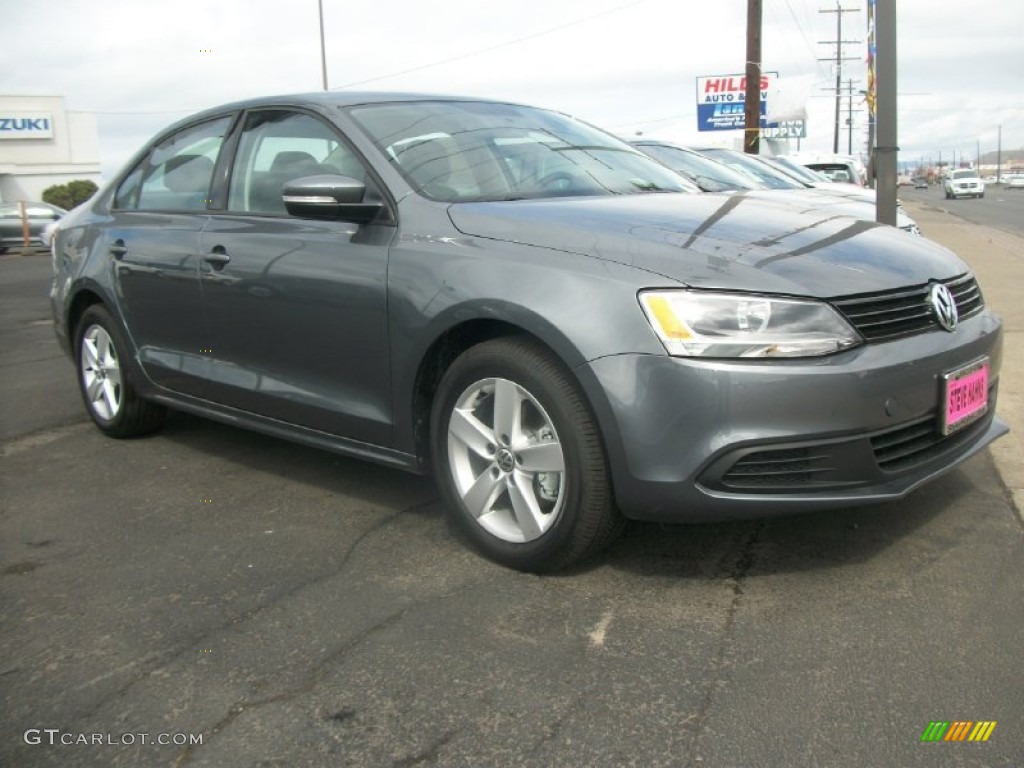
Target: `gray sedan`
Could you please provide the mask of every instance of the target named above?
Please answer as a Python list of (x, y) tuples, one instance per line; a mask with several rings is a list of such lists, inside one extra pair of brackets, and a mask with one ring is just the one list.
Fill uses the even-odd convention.
[(99, 429), (118, 439), (158, 429), (168, 407), (436, 477), (455, 521), (480, 552), (511, 567), (539, 571), (559, 569), (597, 552), (632, 518), (674, 522), (819, 510), (897, 498), (962, 462), (1006, 430), (994, 413), (1002, 351), (1000, 327), (967, 264), (934, 243), (868, 221), (810, 212), (742, 194), (696, 194), (680, 177), (612, 136), (558, 113), (507, 103), (387, 94), (330, 93), (246, 101), (203, 112), (169, 128), (138, 154), (115, 180), (63, 222), (56, 239), (52, 303), (57, 336), (73, 360), (86, 409)]

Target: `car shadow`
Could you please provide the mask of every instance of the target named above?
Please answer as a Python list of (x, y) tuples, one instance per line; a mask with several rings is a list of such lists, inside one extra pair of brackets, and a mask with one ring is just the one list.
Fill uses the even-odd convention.
[[(649, 576), (722, 579), (836, 568), (866, 562), (967, 503), (967, 498), (982, 491), (967, 472), (958, 468), (900, 500), (879, 504), (750, 520), (682, 525), (631, 523), (625, 535), (605, 554), (606, 561), (615, 568)], [(987, 453), (973, 460), (992, 463)], [(935, 542), (940, 546), (952, 546), (956, 540)]]
[[(752, 520), (672, 525), (629, 521), (622, 536), (607, 549), (585, 562), (556, 574), (552, 578), (573, 578), (605, 567), (655, 578), (714, 580), (832, 568), (868, 561), (943, 515), (980, 490), (972, 475), (959, 468), (901, 500), (869, 506)], [(349, 458), (182, 413), (173, 412), (159, 437), (261, 473), (279, 476), (282, 481), (309, 484), (346, 497), (405, 510), (436, 523), (465, 547), (472, 547), (446, 515), (433, 479), (365, 461)], [(995, 472), (987, 452), (972, 460), (988, 462), (987, 471)]]
[(372, 504), (380, 504), (402, 508), (415, 505), (416, 509), (440, 517), (442, 513), (440, 507), (433, 511), (429, 502), (438, 499), (439, 495), (432, 479), (371, 462), (352, 458), (185, 413), (170, 411), (166, 425), (152, 437), (171, 441), (189, 450), (198, 451), (260, 473), (279, 476), (283, 482), (294, 482), (312, 485), (328, 492)]

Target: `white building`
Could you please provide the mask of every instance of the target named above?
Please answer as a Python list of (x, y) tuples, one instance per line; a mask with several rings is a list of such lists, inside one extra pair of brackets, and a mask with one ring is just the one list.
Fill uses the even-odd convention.
[(100, 183), (100, 166), (97, 122), (95, 114), (84, 112), (68, 112), (61, 96), (0, 96), (0, 202), (39, 201), (46, 187), (79, 179)]

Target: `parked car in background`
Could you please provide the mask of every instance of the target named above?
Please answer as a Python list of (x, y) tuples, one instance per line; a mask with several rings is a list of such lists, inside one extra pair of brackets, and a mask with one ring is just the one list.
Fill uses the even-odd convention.
[(988, 309), (970, 267), (942, 246), (869, 221), (798, 208), (765, 193), (698, 193), (667, 168), (612, 136), (562, 114), (508, 103), (408, 95), (330, 92), (238, 102), (193, 115), (160, 133), (99, 194), (68, 216), (56, 233), (51, 300), (56, 336), (73, 363), (86, 411), (101, 432), (120, 439), (157, 430), (167, 406), (413, 472), (434, 473), (453, 521), (484, 554), (506, 565), (530, 571), (553, 571), (593, 554), (619, 533), (624, 517), (668, 522), (773, 515), (896, 499), (960, 464), (1007, 430), (994, 413), (1002, 352), (1000, 319)]
[(783, 155), (770, 156), (766, 155), (757, 155), (760, 159), (798, 179), (808, 185), (832, 191), (838, 189), (830, 178), (823, 174), (807, 167), (795, 161), (790, 157)]
[(971, 197), (984, 198), (985, 185), (976, 169), (953, 169), (946, 177), (944, 183), (944, 190), (946, 199), (955, 199), (961, 197)]
[(866, 168), (859, 158), (849, 155), (818, 155), (799, 154), (791, 156), (796, 161), (827, 176), (835, 182), (854, 184), (860, 186), (865, 186), (867, 179)]
[[(875, 191), (847, 184), (825, 182), (813, 184), (802, 181), (787, 170), (773, 165), (766, 158), (720, 147), (689, 148), (710, 160), (721, 163), (748, 180), (748, 187), (756, 191), (749, 193), (758, 196), (768, 195), (777, 200), (784, 201), (808, 210), (817, 210), (835, 215), (845, 215), (872, 221), (876, 220)], [(915, 221), (908, 216), (900, 205), (897, 209), (897, 227), (909, 233), (919, 235), (920, 230)], [(635, 145), (646, 152), (645, 142), (639, 142)], [(661, 146), (672, 147), (662, 141)], [(662, 154), (666, 153), (670, 149), (663, 149)]]
[(743, 173), (715, 160), (710, 159), (697, 151), (663, 141), (642, 139), (630, 142), (638, 149), (696, 185), (704, 192), (722, 192), (764, 188), (747, 173)]
[(1005, 186), (1008, 189), (1020, 190), (1024, 188), (1024, 174), (1017, 174), (1019, 175), (1010, 176)]
[(927, 178), (922, 176), (918, 176), (913, 178), (913, 185), (914, 189), (927, 189), (929, 185)]
[[(41, 202), (27, 202), (25, 206), (30, 238), (29, 247), (49, 247), (49, 240), (45, 231), (68, 213), (62, 208)], [(8, 249), (24, 247), (23, 222), (20, 203), (0, 203), (0, 253)]]

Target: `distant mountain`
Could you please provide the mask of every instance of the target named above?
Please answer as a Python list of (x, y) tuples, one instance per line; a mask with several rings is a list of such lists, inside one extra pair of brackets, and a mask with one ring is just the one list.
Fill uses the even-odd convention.
[(981, 165), (995, 165), (999, 159), (1003, 165), (1014, 164), (1024, 164), (1024, 148), (1011, 150), (1003, 149), (1000, 158), (997, 158), (998, 154), (995, 150), (982, 154)]

